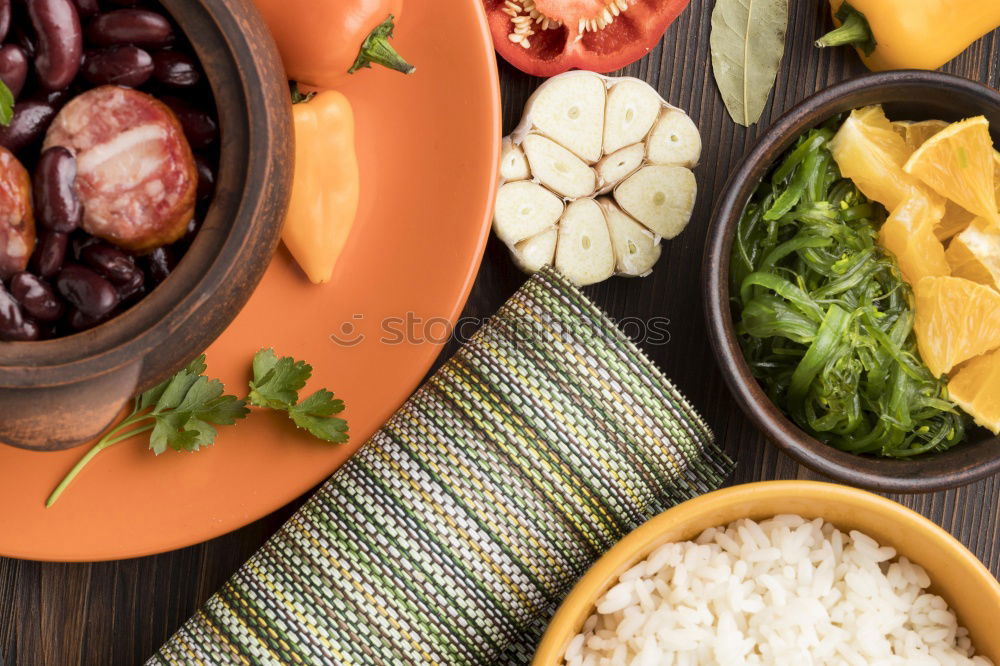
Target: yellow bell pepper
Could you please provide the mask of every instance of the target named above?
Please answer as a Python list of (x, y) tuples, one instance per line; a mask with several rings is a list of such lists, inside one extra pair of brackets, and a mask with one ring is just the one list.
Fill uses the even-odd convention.
[(360, 180), (355, 145), (354, 117), (349, 101), (341, 92), (327, 91), (302, 96), (293, 86), (293, 113), (295, 140), (295, 167), (290, 202), (283, 229), (282, 238), (286, 246), (310, 280), (318, 284), (329, 281), (353, 224), (358, 207)]
[(853, 44), (866, 66), (873, 71), (913, 68), (918, 69), (936, 69), (964, 51), (972, 42), (1000, 26), (1000, 0), (849, 0), (830, 0), (835, 22), (838, 27), (816, 42), (819, 47)]

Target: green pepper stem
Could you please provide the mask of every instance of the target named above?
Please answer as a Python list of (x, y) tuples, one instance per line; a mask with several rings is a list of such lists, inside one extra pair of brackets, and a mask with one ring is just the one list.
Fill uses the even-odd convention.
[(366, 38), (362, 45), (357, 58), (347, 73), (353, 73), (357, 70), (364, 67), (370, 67), (372, 62), (405, 74), (411, 74), (416, 68), (407, 62), (389, 43), (388, 39), (392, 36), (394, 28), (394, 17), (390, 14), (387, 19), (375, 28)]
[(292, 105), (309, 102), (317, 94), (315, 92), (302, 93), (300, 90), (296, 81), (289, 81), (289, 86)]
[(132, 414), (111, 430), (94, 445), (76, 464), (53, 491), (46, 501), (45, 508), (50, 508), (60, 497), (65, 490), (94, 457), (107, 448), (141, 433), (152, 430), (156, 424), (151, 423), (123, 433), (122, 431), (126, 430), (131, 426), (150, 417), (150, 414), (138, 414), (134, 411)]
[(863, 50), (866, 55), (871, 55), (877, 44), (870, 26), (865, 15), (852, 7), (845, 1), (841, 6), (836, 15), (841, 21), (841, 26), (829, 32), (815, 42), (815, 46), (821, 48), (845, 45), (853, 45)]

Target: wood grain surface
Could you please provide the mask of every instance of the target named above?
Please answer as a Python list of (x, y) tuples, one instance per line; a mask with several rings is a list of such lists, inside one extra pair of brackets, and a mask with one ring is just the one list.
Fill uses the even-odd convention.
[[(745, 154), (768, 122), (813, 91), (865, 71), (853, 53), (845, 49), (818, 51), (811, 44), (829, 25), (824, 0), (792, 1), (787, 47), (775, 88), (759, 125), (745, 130), (731, 122), (712, 80), (708, 47), (710, 0), (694, 0), (655, 50), (622, 73), (642, 78), (656, 86), (668, 101), (687, 110), (701, 128), (705, 149), (697, 174), (700, 192), (693, 222), (685, 233), (668, 244), (652, 275), (644, 279), (615, 278), (586, 291), (630, 332), (652, 316), (669, 319), (668, 343), (644, 348), (700, 409), (727, 450), (740, 463), (731, 483), (784, 478), (816, 478), (766, 443), (735, 407), (717, 370), (708, 345), (699, 295), (701, 255), (714, 197), (723, 186), (731, 167)], [(136, 664), (153, 652), (293, 511), (297, 503), (243, 529), (198, 546), (153, 557), (109, 563), (64, 565), (0, 559), (0, 665), (99, 665)], [(993, 477), (964, 488), (920, 496), (894, 497), (948, 529), (985, 562), (995, 575), (1000, 574), (1000, 477)], [(480, 317), (491, 315), (525, 278), (511, 264), (503, 245), (491, 240), (465, 314)], [(1000, 34), (993, 32), (943, 69), (1000, 88)], [(516, 125), (524, 100), (540, 81), (523, 75), (501, 62), (505, 131)]]

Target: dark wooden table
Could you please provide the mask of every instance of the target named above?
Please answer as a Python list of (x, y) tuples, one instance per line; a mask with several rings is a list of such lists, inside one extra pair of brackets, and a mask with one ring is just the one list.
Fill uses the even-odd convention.
[[(687, 231), (668, 244), (652, 275), (644, 279), (615, 278), (586, 291), (614, 317), (669, 317), (670, 342), (646, 350), (703, 413), (728, 452), (740, 462), (730, 484), (764, 479), (817, 478), (766, 443), (736, 408), (716, 367), (707, 342), (700, 298), (700, 265), (706, 230), (715, 198), (733, 165), (746, 153), (769, 121), (806, 96), (835, 82), (865, 72), (853, 52), (845, 50), (818, 51), (810, 44), (829, 25), (823, 0), (795, 0), (792, 4), (786, 51), (773, 95), (758, 126), (748, 129), (736, 126), (727, 115), (712, 78), (708, 48), (710, 0), (695, 0), (654, 51), (622, 72), (649, 81), (672, 103), (687, 110), (701, 128), (705, 150), (697, 173), (700, 191), (693, 220)], [(63, 565), (0, 559), (0, 666), (93, 664), (103, 666), (141, 663), (194, 611), (292, 514), (297, 502), (245, 528), (203, 544), (153, 557), (107, 563)], [(993, 477), (958, 490), (894, 498), (930, 517), (964, 542), (996, 574), (1000, 574), (1000, 477)], [(495, 239), (490, 242), (465, 315), (489, 316), (525, 279), (510, 263), (505, 249)], [(944, 68), (948, 71), (1000, 88), (1000, 34), (993, 32)], [(516, 124), (524, 101), (539, 82), (501, 63), (505, 132)]]

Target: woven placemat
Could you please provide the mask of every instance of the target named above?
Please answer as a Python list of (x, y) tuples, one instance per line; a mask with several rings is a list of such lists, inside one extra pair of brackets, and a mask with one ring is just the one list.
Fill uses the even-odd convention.
[(554, 607), (591, 563), (624, 535), (667, 507), (719, 487), (733, 464), (714, 444), (708, 427), (680, 393), (598, 308), (554, 271), (534, 275), (472, 339), (422, 387), (362, 449), (346, 463), (151, 659), (152, 664), (468, 664), (525, 663)]

